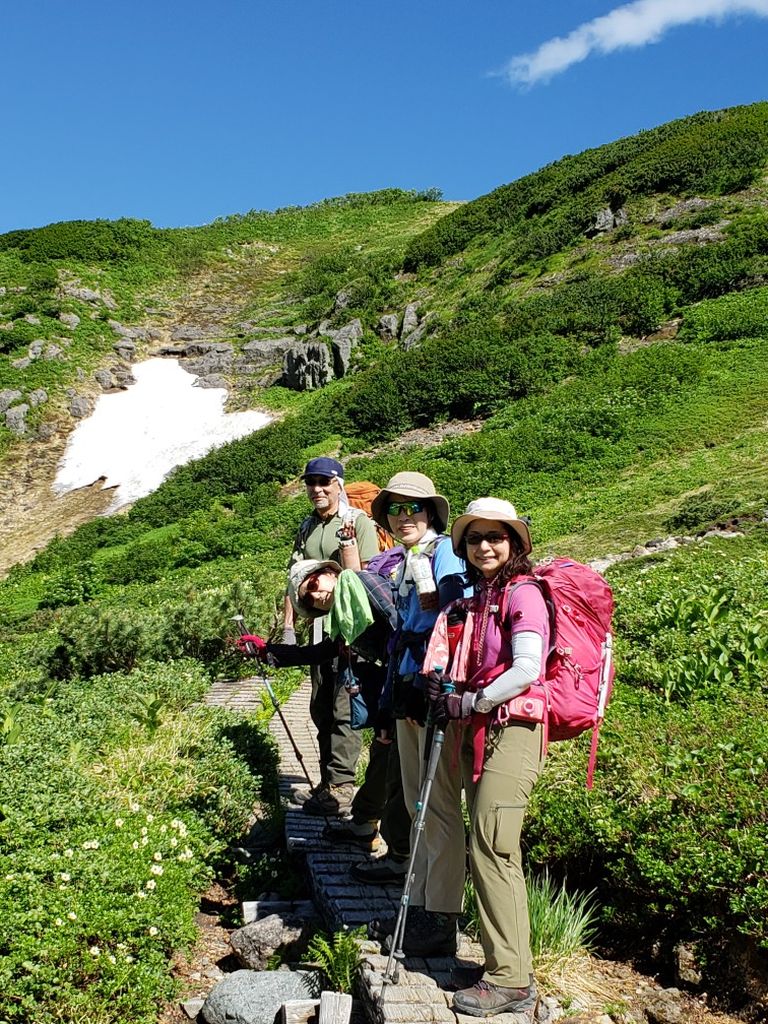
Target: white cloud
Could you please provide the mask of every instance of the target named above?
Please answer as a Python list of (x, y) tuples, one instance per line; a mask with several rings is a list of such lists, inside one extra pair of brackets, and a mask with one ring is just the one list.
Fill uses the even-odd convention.
[(530, 85), (546, 80), (595, 53), (606, 54), (619, 49), (638, 47), (659, 41), (669, 29), (690, 23), (722, 19), (743, 14), (768, 17), (768, 0), (635, 0), (578, 27), (566, 36), (549, 39), (534, 52), (513, 57), (502, 73), (514, 84)]

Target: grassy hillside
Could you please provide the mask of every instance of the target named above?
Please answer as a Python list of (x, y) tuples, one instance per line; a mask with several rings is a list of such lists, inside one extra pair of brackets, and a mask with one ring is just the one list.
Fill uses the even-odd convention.
[[(608, 572), (617, 595), (617, 690), (603, 735), (596, 790), (583, 791), (586, 752), (581, 741), (554, 749), (527, 833), (530, 860), (600, 888), (605, 926), (626, 943), (651, 935), (662, 958), (681, 940), (693, 945), (710, 981), (734, 998), (752, 998), (742, 964), (766, 950), (768, 795), (765, 483), (768, 460), (768, 104), (692, 117), (559, 162), (461, 207), (396, 192), (346, 198), (307, 209), (234, 217), (205, 228), (171, 232), (132, 222), (62, 225), (0, 237), (0, 268), (6, 277), (1, 388), (49, 387), (53, 399), (29, 416), (36, 431), (49, 421), (63, 431), (65, 389), (101, 363), (114, 341), (108, 318), (144, 325), (215, 321), (222, 336), (242, 345), (242, 321), (280, 327), (360, 318), (365, 331), (355, 372), (314, 393), (239, 391), (237, 400), (279, 408), (281, 420), (184, 468), (122, 516), (94, 520), (13, 569), (0, 587), (2, 747), (0, 751), (0, 894), (20, 909), (0, 940), (8, 964), (0, 1006), (9, 1020), (27, 1020), (33, 1000), (52, 1021), (54, 993), (72, 1019), (86, 1007), (101, 1022), (115, 993), (142, 991), (142, 1000), (120, 1002), (121, 1020), (152, 1020), (152, 994), (163, 989), (167, 954), (188, 936), (195, 893), (226, 843), (242, 829), (254, 791), (236, 782), (225, 814), (211, 781), (210, 736), (228, 734), (217, 770), (240, 779), (265, 757), (261, 741), (195, 711), (200, 738), (182, 742), (178, 724), (209, 678), (241, 671), (226, 640), (235, 611), (266, 633), (276, 621), (287, 552), (306, 503), (294, 480), (309, 455), (328, 452), (345, 458), (348, 478), (384, 481), (402, 467), (426, 471), (458, 512), (470, 498), (490, 493), (509, 498), (532, 519), (536, 551), (590, 558), (624, 551), (669, 533), (690, 538), (673, 553), (619, 563)], [(127, 876), (119, 908), (85, 902), (54, 926), (35, 909), (60, 891), (61, 858), (94, 838), (104, 847), (115, 841), (105, 823), (126, 817), (135, 803), (167, 826), (176, 819), (201, 838), (181, 876), (153, 876), (151, 920), (132, 896), (142, 881)], [(64, 358), (13, 369), (34, 332), (62, 333), (61, 311), (80, 315)], [(383, 341), (374, 330), (381, 315), (415, 302), (426, 328), (418, 348)], [(61, 292), (61, 282), (72, 279), (114, 297), (115, 309)], [(44, 442), (3, 434), (7, 469)], [(115, 939), (105, 959), (93, 954), (94, 914)], [(720, 541), (702, 537), (709, 526), (738, 522), (740, 536)], [(91, 854), (79, 854), (76, 899), (85, 900)], [(32, 834), (37, 819), (54, 822), (44, 856)], [(25, 783), (47, 748), (39, 786)], [(439, 441), (446, 421), (457, 421), (454, 436)]]

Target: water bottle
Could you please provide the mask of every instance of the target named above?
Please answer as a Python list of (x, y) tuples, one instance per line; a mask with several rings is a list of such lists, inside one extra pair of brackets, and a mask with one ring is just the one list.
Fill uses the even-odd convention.
[(421, 609), (425, 611), (435, 611), (439, 610), (437, 587), (432, 572), (430, 559), (425, 553), (417, 551), (411, 558), (411, 570)]

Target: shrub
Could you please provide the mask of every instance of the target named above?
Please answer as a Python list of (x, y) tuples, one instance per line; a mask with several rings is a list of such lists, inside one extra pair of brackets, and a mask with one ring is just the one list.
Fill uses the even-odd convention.
[(705, 342), (752, 337), (768, 338), (768, 288), (757, 288), (722, 296), (716, 299), (705, 301), (685, 310), (680, 337)]

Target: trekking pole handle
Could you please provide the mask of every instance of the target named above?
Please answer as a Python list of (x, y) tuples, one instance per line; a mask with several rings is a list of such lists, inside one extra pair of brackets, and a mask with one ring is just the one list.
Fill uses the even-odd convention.
[[(232, 621), (236, 622), (236, 627), (240, 636), (244, 636), (250, 634), (245, 624), (244, 615), (239, 614), (232, 617)], [(249, 654), (253, 655), (259, 660), (261, 660), (258, 649), (252, 642), (248, 642), (246, 645)]]

